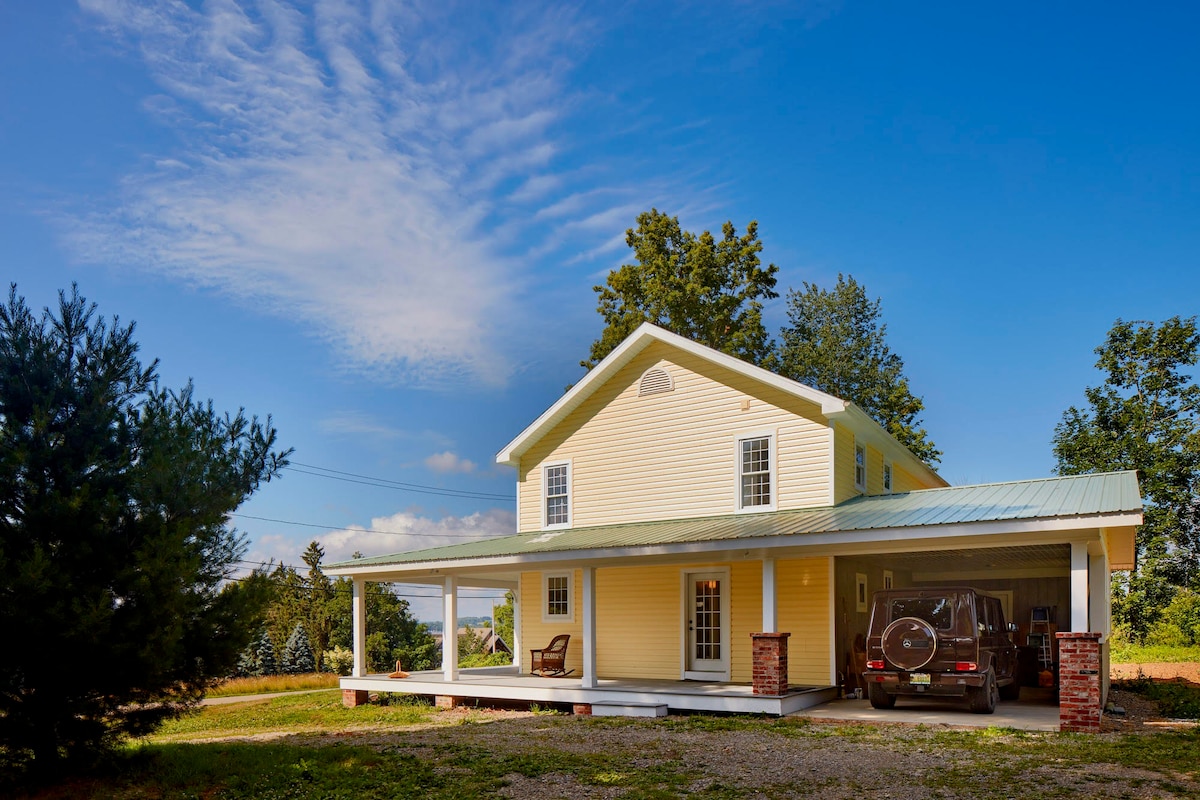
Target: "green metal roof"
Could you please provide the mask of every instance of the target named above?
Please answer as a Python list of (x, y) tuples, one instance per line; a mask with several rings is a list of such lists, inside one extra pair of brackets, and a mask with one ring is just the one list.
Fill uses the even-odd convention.
[(480, 559), (538, 553), (646, 546), (735, 539), (1045, 518), (1057, 518), (1141, 512), (1142, 504), (1135, 471), (1117, 472), (922, 490), (901, 494), (858, 497), (832, 507), (612, 525), (527, 533), (390, 555), (339, 562), (328, 568), (396, 565), (463, 559)]

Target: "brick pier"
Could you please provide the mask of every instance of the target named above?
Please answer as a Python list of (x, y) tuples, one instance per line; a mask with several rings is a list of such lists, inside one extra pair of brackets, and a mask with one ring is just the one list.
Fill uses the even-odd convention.
[(753, 644), (752, 655), (753, 675), (752, 682), (754, 694), (778, 696), (788, 693), (788, 638), (791, 633), (751, 633)]
[(1060, 731), (1098, 733), (1101, 728), (1101, 662), (1099, 641), (1102, 634), (1095, 632), (1060, 632), (1056, 634), (1059, 652), (1059, 691)]

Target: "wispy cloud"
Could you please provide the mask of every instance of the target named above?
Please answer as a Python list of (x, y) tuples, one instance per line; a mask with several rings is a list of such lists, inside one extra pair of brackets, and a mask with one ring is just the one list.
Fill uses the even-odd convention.
[[(629, 224), (628, 208), (643, 204), (636, 189), (604, 190), (558, 159), (571, 144), (566, 130), (578, 100), (567, 79), (575, 57), (587, 51), (592, 23), (570, 4), (459, 7), (445, 1), (397, 4), (375, 0), (324, 0), (293, 4), (284, 0), (139, 3), (129, 0), (80, 0), (90, 19), (143, 62), (162, 92), (145, 100), (144, 110), (183, 142), (174, 152), (148, 154), (142, 171), (128, 176), (115, 196), (75, 222), (71, 240), (83, 259), (103, 263), (131, 263), (304, 323), (361, 369), (426, 385), (469, 379), (501, 384), (513, 367), (496, 345), (532, 284), (529, 262), (573, 238), (572, 253), (587, 252)], [(543, 208), (556, 224), (532, 224)]]
[(475, 462), (462, 458), (450, 451), (439, 453), (431, 455), (425, 459), (425, 465), (437, 473), (471, 473), (477, 468)]
[(372, 519), (369, 527), (354, 526), (317, 537), (326, 551), (328, 562), (350, 559), (356, 551), (368, 556), (408, 551), (498, 537), (515, 533), (515, 513), (506, 510), (494, 509), (461, 517), (449, 516), (437, 520), (407, 512), (402, 512), (391, 516)]

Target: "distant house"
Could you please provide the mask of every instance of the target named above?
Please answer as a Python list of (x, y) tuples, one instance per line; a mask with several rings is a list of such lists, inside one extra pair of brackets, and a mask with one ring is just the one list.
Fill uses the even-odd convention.
[[(478, 628), (460, 627), (457, 632), (460, 639), (470, 634), (482, 638), (481, 646), (484, 652), (491, 653), (503, 652), (512, 653), (511, 648), (494, 629), (484, 627)], [(443, 638), (441, 631), (429, 634), (441, 645)]]
[[(456, 620), (458, 590), (467, 587), (505, 588), (516, 594), (515, 665), (506, 673), (460, 673), (450, 647), (441, 673), (408, 683), (406, 690), (452, 697), (488, 697), (587, 704), (644, 703), (678, 708), (784, 713), (831, 698), (850, 665), (851, 643), (866, 630), (869, 593), (886, 586), (968, 584), (1000, 597), (1010, 620), (1029, 621), (1033, 608), (1052, 608), (1058, 630), (1105, 635), (1110, 629), (1109, 572), (1132, 566), (1134, 533), (1142, 507), (1135, 475), (1131, 472), (952, 487), (856, 406), (646, 323), (498, 453), (497, 462), (516, 468), (517, 532), (509, 537), (369, 558), (331, 566), (329, 574), (350, 576), (359, 595), (364, 581), (397, 581), (441, 586), (446, 620)], [(568, 633), (567, 679), (514, 678), (529, 673), (530, 650)], [(356, 669), (341, 685), (351, 694), (378, 686), (363, 666), (364, 615), (356, 617)], [(1000, 421), (979, 420), (999, 437), (1005, 435)], [(1016, 404), (1030, 387), (1013, 387)]]

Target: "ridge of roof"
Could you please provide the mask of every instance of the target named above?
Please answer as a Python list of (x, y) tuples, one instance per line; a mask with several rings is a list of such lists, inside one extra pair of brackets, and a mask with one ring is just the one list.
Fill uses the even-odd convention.
[(875, 420), (855, 404), (692, 340), (648, 322), (643, 322), (577, 383), (504, 447), (496, 456), (496, 463), (518, 467), (518, 459), (538, 439), (579, 406), (602, 384), (654, 341), (662, 342), (818, 405), (826, 418), (847, 416), (869, 429), (876, 444), (882, 449), (891, 450), (890, 457), (905, 456), (912, 462), (908, 465), (925, 472), (932, 480), (947, 483), (935, 470), (902, 445)]

